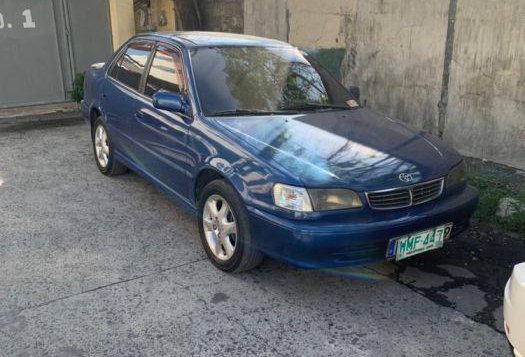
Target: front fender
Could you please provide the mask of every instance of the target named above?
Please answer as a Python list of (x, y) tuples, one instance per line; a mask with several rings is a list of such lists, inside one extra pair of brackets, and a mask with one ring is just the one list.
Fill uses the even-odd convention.
[(189, 197), (193, 198), (193, 202), (197, 202), (196, 191), (197, 179), (203, 170), (210, 169), (224, 177), (237, 191), (247, 206), (279, 214), (283, 214), (273, 203), (272, 191), (274, 183), (284, 183), (300, 185), (293, 177), (286, 176), (282, 171), (276, 169), (243, 146), (239, 144), (237, 139), (228, 132), (208, 121), (197, 117), (191, 126), (188, 144), (191, 148), (192, 153), (190, 155), (191, 165), (196, 168), (194, 175), (194, 190)]
[(274, 178), (273, 174), (265, 167), (256, 160), (247, 156), (232, 153), (219, 145), (214, 145), (214, 150), (206, 152), (209, 155), (199, 155), (203, 160), (194, 166), (199, 168), (194, 174), (193, 190), (191, 196), (196, 203), (198, 199), (197, 195), (199, 179), (205, 171), (211, 171), (222, 177), (235, 188), (247, 206), (252, 206), (269, 209), (273, 204), (271, 197), (271, 190), (273, 186)]

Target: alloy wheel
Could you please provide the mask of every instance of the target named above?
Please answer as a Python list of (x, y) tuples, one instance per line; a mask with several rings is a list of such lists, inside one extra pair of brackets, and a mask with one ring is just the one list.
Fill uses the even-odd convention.
[(98, 125), (95, 131), (94, 139), (95, 151), (97, 160), (99, 164), (102, 168), (106, 168), (108, 164), (109, 158), (109, 145), (107, 133), (103, 125)]
[(234, 213), (227, 201), (221, 195), (214, 194), (208, 197), (204, 206), (202, 221), (204, 232), (209, 249), (216, 258), (222, 261), (229, 260), (233, 255), (236, 249), (237, 245), (238, 230), (237, 223)]

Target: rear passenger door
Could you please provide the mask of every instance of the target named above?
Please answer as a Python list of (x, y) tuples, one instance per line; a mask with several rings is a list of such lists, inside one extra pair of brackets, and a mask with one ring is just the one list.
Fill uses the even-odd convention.
[(187, 200), (190, 184), (190, 169), (188, 157), (187, 136), (189, 129), (189, 119), (181, 114), (155, 108), (152, 103), (152, 95), (158, 91), (168, 91), (177, 93), (187, 99), (187, 83), (184, 73), (183, 55), (179, 49), (158, 42), (144, 82), (144, 96), (140, 98), (135, 118), (138, 129), (141, 133), (141, 143), (148, 152), (151, 158), (151, 166), (152, 174), (183, 200)]
[(111, 139), (118, 154), (122, 154), (127, 158), (133, 158), (135, 162), (143, 158), (137, 145), (137, 137), (138, 133), (135, 126), (135, 118), (140, 98), (144, 95), (140, 92), (144, 73), (154, 46), (153, 42), (143, 40), (130, 43), (122, 53), (116, 59), (110, 67), (107, 78), (104, 84), (102, 96), (102, 108)]

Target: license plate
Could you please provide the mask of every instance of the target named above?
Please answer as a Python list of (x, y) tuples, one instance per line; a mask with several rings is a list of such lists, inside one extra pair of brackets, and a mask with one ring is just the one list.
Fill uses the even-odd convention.
[(450, 235), (452, 227), (452, 223), (449, 223), (422, 231), (391, 239), (389, 242), (386, 255), (387, 258), (393, 258), (397, 261), (425, 252), (440, 248), (444, 245), (444, 240), (448, 239)]

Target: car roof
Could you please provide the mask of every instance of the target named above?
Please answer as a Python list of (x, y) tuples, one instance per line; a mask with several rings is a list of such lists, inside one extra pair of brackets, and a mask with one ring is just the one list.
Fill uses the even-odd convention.
[(263, 46), (286, 47), (294, 47), (285, 42), (277, 40), (254, 36), (229, 33), (196, 31), (181, 31), (179, 32), (157, 32), (138, 35), (141, 37), (146, 37), (153, 36), (176, 41), (188, 48), (222, 46)]

